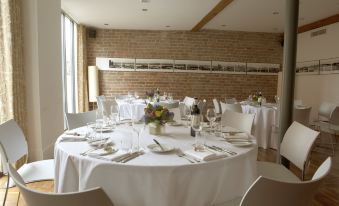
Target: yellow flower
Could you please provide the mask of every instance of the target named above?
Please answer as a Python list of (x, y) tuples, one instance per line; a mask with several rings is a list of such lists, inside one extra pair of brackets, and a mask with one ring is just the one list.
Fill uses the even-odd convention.
[(155, 116), (157, 117), (161, 117), (162, 111), (155, 111)]

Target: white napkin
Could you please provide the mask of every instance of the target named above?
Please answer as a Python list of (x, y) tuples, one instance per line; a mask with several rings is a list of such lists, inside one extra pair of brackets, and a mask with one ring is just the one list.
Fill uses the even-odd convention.
[[(91, 152), (87, 154), (88, 156), (96, 158), (110, 161), (114, 161), (126, 156), (130, 155), (130, 153), (119, 150), (116, 152), (108, 155), (104, 155), (104, 154), (108, 153), (105, 150), (101, 149), (99, 150), (98, 150)], [(104, 156), (102, 156), (103, 154)]]
[(61, 141), (64, 142), (72, 142), (85, 141), (87, 140), (85, 135), (77, 135), (67, 134), (63, 134), (61, 137)]
[(224, 153), (211, 151), (206, 149), (203, 151), (196, 151), (193, 149), (188, 150), (184, 151), (185, 154), (189, 156), (193, 157), (200, 160), (207, 161), (213, 160), (225, 157), (227, 157), (227, 154)]

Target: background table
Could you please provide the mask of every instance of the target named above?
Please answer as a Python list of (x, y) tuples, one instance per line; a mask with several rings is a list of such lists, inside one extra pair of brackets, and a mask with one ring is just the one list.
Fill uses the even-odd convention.
[(270, 148), (273, 143), (272, 136), (272, 130), (274, 125), (277, 125), (277, 110), (273, 105), (271, 106), (254, 106), (246, 104), (242, 106), (243, 113), (254, 114), (255, 114), (255, 118), (253, 124), (252, 131), (252, 135), (253, 135), (257, 138), (257, 142), (258, 146), (263, 148), (265, 149)]
[[(125, 164), (106, 161), (78, 155), (90, 148), (86, 142), (57, 142), (55, 146), (56, 175), (55, 184), (55, 192), (66, 192), (79, 191), (101, 185), (116, 206), (128, 205), (133, 206), (154, 206), (171, 206), (175, 205), (188, 206), (202, 206), (218, 204), (242, 195), (257, 177), (256, 165), (257, 153), (257, 145), (255, 144), (249, 147), (238, 148), (224, 141), (220, 141), (215, 137), (209, 137), (206, 141), (210, 144), (221, 146), (229, 149), (238, 153), (237, 155), (213, 161), (194, 164), (189, 163), (186, 159), (178, 157), (174, 153), (168, 154), (156, 154), (148, 151), (143, 155)], [(165, 143), (184, 150), (191, 148), (194, 140), (189, 134), (189, 128), (166, 126), (167, 135), (156, 137), (161, 143)], [(131, 128), (127, 126), (120, 126), (115, 132), (104, 134), (111, 137), (114, 142), (119, 145), (122, 139), (130, 135)], [(146, 148), (147, 144), (153, 144), (152, 137), (146, 129), (141, 138), (141, 145)], [(84, 128), (80, 128), (75, 131), (84, 132)], [(97, 170), (97, 175), (93, 174), (93, 170)]]

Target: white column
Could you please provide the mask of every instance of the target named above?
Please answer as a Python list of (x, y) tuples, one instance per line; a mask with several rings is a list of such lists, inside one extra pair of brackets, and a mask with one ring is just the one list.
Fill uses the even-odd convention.
[(60, 0), (24, 0), (22, 9), (23, 15), (24, 56), (24, 66), (26, 85), (26, 98), (28, 129), (27, 137), (29, 145), (30, 160), (53, 158), (54, 143), (56, 139), (63, 131), (63, 122), (62, 79), (61, 56), (61, 4)]

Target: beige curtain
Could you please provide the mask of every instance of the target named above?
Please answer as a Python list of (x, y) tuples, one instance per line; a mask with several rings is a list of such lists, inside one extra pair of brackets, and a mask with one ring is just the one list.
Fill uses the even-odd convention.
[(86, 36), (86, 27), (83, 25), (78, 25), (77, 28), (77, 72), (78, 100), (78, 111), (81, 112), (85, 112), (89, 110), (88, 91), (87, 62), (87, 57)]
[(24, 82), (23, 59), (23, 50), (21, 10), (21, 0), (0, 0), (0, 73), (0, 123), (8, 120), (14, 118), (23, 130), (26, 131), (25, 118), (26, 111), (25, 108), (25, 87)]
[[(26, 125), (25, 118), (26, 114), (25, 103), (25, 91), (23, 63), (23, 46), (21, 10), (21, 0), (0, 0), (0, 124), (10, 119), (14, 119), (22, 129), (25, 134), (26, 132)], [(25, 162), (25, 157), (16, 163), (18, 167)]]

